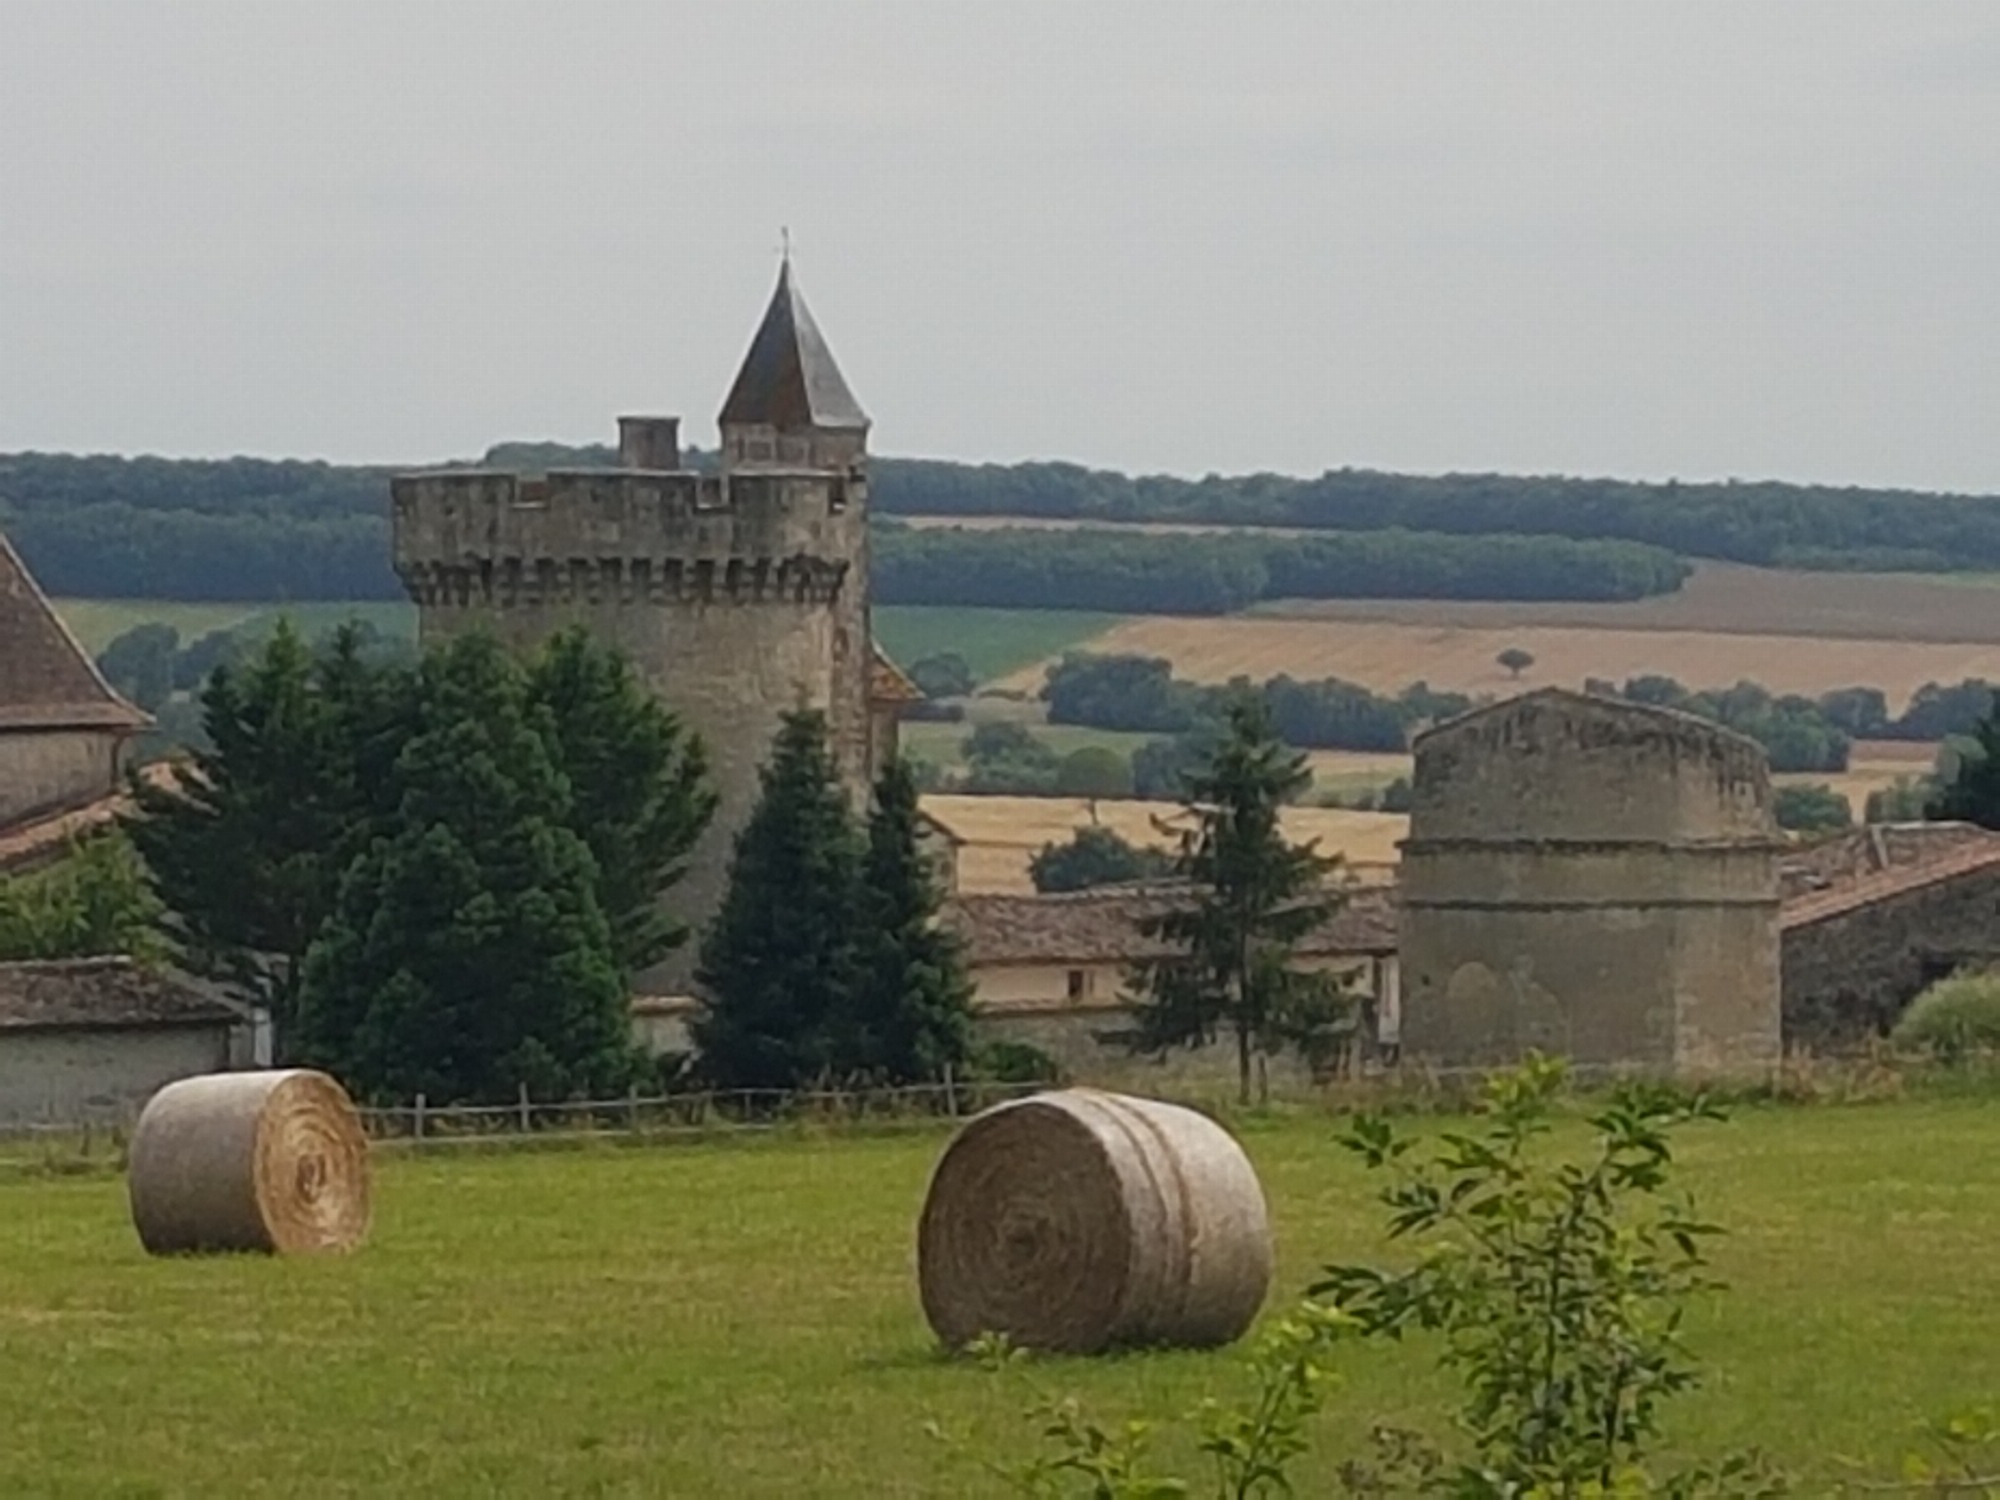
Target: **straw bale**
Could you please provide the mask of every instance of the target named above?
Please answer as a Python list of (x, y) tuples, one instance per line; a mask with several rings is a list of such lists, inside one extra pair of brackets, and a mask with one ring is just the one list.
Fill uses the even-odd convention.
[(140, 1117), (131, 1145), (128, 1174), (131, 1211), (140, 1239), (149, 1252), (253, 1251), (288, 1254), (352, 1250), (366, 1236), (371, 1214), (368, 1145), (352, 1103), (339, 1083), (321, 1072), (295, 1069), (201, 1075), (171, 1083), (153, 1095)]
[(984, 1333), (1001, 1334), (1022, 1347), (1083, 1354), (1132, 1345), (1215, 1346), (1239, 1338), (1263, 1305), (1272, 1272), (1272, 1246), (1265, 1199), (1253, 1169), (1236, 1141), (1214, 1121), (1185, 1108), (1107, 1092), (1075, 1088), (999, 1105), (971, 1119), (953, 1140), (935, 1170), (919, 1227), (919, 1281), (924, 1312), (943, 1343), (956, 1348)]

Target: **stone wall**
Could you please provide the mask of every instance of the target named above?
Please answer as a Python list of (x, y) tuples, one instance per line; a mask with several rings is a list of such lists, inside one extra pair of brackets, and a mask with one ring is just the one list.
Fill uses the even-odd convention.
[(124, 736), (99, 729), (0, 731), (0, 827), (5, 827), (41, 813), (81, 805), (117, 791), (122, 773)]
[[(484, 472), (408, 476), (394, 482), (396, 565), (418, 606), (425, 644), (468, 630), (489, 629), (514, 648), (529, 650), (563, 628), (579, 624), (628, 655), (652, 691), (700, 735), (707, 749), (719, 810), (670, 898), (677, 917), (703, 927), (723, 898), (734, 837), (756, 803), (761, 768), (784, 713), (804, 706), (824, 710), (849, 795), (863, 807), (871, 778), (865, 482), (850, 473), (767, 471), (717, 476), (630, 470), (551, 473), (544, 481)], [(697, 954), (691, 943), (639, 980), (643, 990), (675, 993), (688, 987)]]
[(1847, 912), (1786, 930), (1783, 937), (1783, 1022), (1786, 1047), (1829, 1053), (1845, 1051), (1888, 1033), (1910, 1001), (1929, 983), (1946, 975), (1963, 962), (2000, 958), (2000, 865), (1992, 865), (1874, 901)]
[(224, 1069), (232, 1065), (228, 1024), (138, 1029), (46, 1030), (11, 1029), (0, 1032), (0, 1127), (43, 1122), (69, 1123), (130, 1117), (162, 1085), (180, 1078)]
[(1527, 695), (1442, 725), (1417, 740), (1411, 829), (1400, 872), (1405, 1054), (1447, 1067), (1501, 1065), (1534, 1048), (1591, 1065), (1626, 1065), (1694, 1073), (1752, 1071), (1776, 1059), (1780, 1047), (1777, 849), (1765, 760), (1759, 746), (1686, 715), (1553, 691)]

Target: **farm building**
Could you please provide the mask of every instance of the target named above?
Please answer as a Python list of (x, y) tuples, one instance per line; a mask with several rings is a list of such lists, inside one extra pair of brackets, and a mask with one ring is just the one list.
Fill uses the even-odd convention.
[(116, 791), (128, 760), (131, 738), (151, 724), (149, 717), (117, 694), (61, 621), (9, 542), (0, 536), (0, 833), (104, 799)]
[(1785, 897), (1781, 908), (1783, 1028), (1787, 1047), (1837, 1051), (1886, 1033), (1921, 988), (1963, 966), (2000, 961), (2000, 833), (1958, 823), (1875, 825), (1800, 847), (1788, 855), (1779, 870)]
[(44, 1122), (74, 1123), (93, 1119), (120, 1120), (132, 1114), (159, 1087), (178, 1078), (257, 1062), (262, 1039), (245, 1014), (180, 977), (145, 970), (120, 957), (63, 961), (0, 964), (0, 1129)]
[[(1167, 881), (1036, 896), (1001, 894), (964, 895), (947, 904), (942, 919), (959, 935), (975, 990), (974, 1007), (982, 1036), (1033, 1044), (1077, 1078), (1098, 1083), (1116, 1075), (1234, 1078), (1234, 1049), (1227, 1041), (1196, 1051), (1176, 1051), (1157, 1061), (1129, 1057), (1118, 1035), (1129, 1026), (1128, 991), (1132, 965), (1168, 953), (1168, 944), (1143, 932), (1142, 923), (1186, 902), (1186, 888)], [(1394, 1046), (1401, 1020), (1394, 895), (1379, 886), (1352, 889), (1345, 905), (1299, 946), (1301, 967), (1340, 973), (1360, 1002), (1361, 1046)]]

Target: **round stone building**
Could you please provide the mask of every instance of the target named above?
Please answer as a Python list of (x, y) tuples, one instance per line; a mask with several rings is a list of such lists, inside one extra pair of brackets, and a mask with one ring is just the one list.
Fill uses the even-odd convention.
[(1698, 1075), (1756, 1072), (1780, 1056), (1778, 838), (1765, 752), (1753, 742), (1691, 714), (1547, 689), (1499, 703), (1438, 726), (1416, 739), (1411, 826), (1401, 865), (1402, 1036), (1406, 1055), (1446, 1067), (1503, 1065), (1534, 1049), (1585, 1065)]

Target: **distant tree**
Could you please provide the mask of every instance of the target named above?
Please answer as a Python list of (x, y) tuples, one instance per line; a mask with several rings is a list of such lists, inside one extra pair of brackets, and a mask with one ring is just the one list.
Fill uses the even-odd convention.
[(1186, 734), (1148, 740), (1133, 752), (1131, 759), (1134, 795), (1142, 799), (1158, 801), (1180, 801), (1185, 793), (1189, 777), (1207, 764), (1221, 738), (1221, 727), (1214, 721), (1206, 721)]
[(941, 1078), (947, 1068), (963, 1069), (972, 1051), (971, 1011), (972, 989), (956, 937), (936, 921), (942, 895), (930, 861), (920, 846), (917, 784), (904, 763), (893, 761), (876, 782), (862, 873), (860, 952), (855, 986), (844, 1004), (845, 1023), (837, 1029), (837, 1041), (849, 1056), (832, 1059), (835, 1072), (859, 1072), (888, 1083), (911, 1083)]
[(613, 934), (596, 897), (596, 873), (589, 848), (570, 828), (569, 787), (551, 747), (545, 709), (532, 702), (519, 667), (488, 636), (470, 634), (426, 658), (418, 679), (412, 731), (396, 755), (388, 777), (395, 818), (356, 858), (342, 881), (334, 913), (308, 952), (299, 1004), (297, 1054), (369, 1098), (500, 1101), (524, 1088), (545, 1099), (624, 1088), (638, 1070)]
[(115, 830), (77, 840), (61, 860), (41, 870), (0, 879), (0, 961), (54, 960), (122, 954), (147, 963), (164, 954), (157, 926), (162, 908), (129, 841)]
[(1205, 1045), (1226, 1029), (1235, 1035), (1240, 1099), (1250, 1102), (1254, 1064), (1288, 1044), (1311, 1052), (1350, 1012), (1336, 981), (1293, 966), (1296, 946), (1340, 906), (1344, 894), (1328, 882), (1340, 861), (1286, 840), (1279, 825), (1280, 810), (1310, 783), (1303, 759), (1280, 744), (1260, 703), (1238, 700), (1228, 709), (1224, 736), (1205, 768), (1188, 779), (1187, 810), (1193, 822), (1174, 862), (1174, 873), (1193, 887), (1189, 904), (1141, 923), (1148, 935), (1164, 939), (1173, 952), (1140, 966), (1133, 1046), (1142, 1051)]
[(924, 657), (913, 663), (908, 671), (911, 681), (929, 698), (949, 698), (969, 696), (976, 688), (977, 682), (964, 658), (956, 652), (945, 652)]
[(1057, 893), (1081, 890), (1104, 885), (1165, 877), (1173, 872), (1173, 859), (1162, 851), (1133, 845), (1113, 830), (1101, 827), (1078, 829), (1069, 842), (1045, 844), (1030, 861), (1029, 874), (1038, 893)]
[(1878, 688), (1854, 687), (1824, 693), (1817, 701), (1819, 709), (1828, 721), (1850, 736), (1856, 738), (1882, 737), (1891, 725), (1885, 695)]
[(1899, 776), (1889, 785), (1870, 792), (1865, 801), (1865, 821), (1870, 824), (1916, 822), (1924, 819), (1927, 807), (1938, 795), (1938, 785), (1928, 777)]
[(1957, 754), (1955, 771), (1945, 781), (1927, 813), (1934, 819), (1972, 822), (1988, 828), (2000, 829), (2000, 701), (1996, 701), (1976, 727), (1972, 744)]
[(1536, 659), (1532, 653), (1520, 647), (1510, 647), (1498, 653), (1496, 663), (1509, 672), (1512, 678), (1518, 680), (1523, 672), (1534, 665)]
[(1054, 790), (1060, 762), (1054, 750), (1022, 724), (1014, 721), (996, 721), (977, 726), (961, 745), (968, 769), (964, 790), (977, 793), (1024, 795), (1048, 795)]
[(1825, 784), (1795, 785), (1777, 787), (1774, 796), (1774, 815), (1779, 827), (1794, 831), (1826, 831), (1850, 827), (1853, 821), (1852, 806), (1845, 796)]
[(1993, 707), (1996, 701), (1994, 685), (1983, 679), (1972, 678), (1951, 686), (1928, 682), (1914, 693), (1903, 714), (1881, 732), (1886, 737), (1923, 741), (1940, 741), (1956, 735), (1968, 735)]
[(169, 624), (151, 622), (131, 628), (115, 638), (97, 658), (97, 665), (108, 682), (132, 703), (150, 713), (161, 707), (171, 697), (175, 684), (175, 660), (179, 647), (179, 632)]
[(699, 976), (709, 1002), (692, 1029), (702, 1068), (716, 1086), (727, 1089), (793, 1089), (830, 1074), (841, 1060), (840, 1040), (859, 966), (857, 938), (862, 917), (860, 882), (863, 852), (827, 740), (826, 719), (818, 711), (799, 711), (785, 716), (769, 761), (760, 773), (761, 799), (737, 835), (727, 893), (702, 943)]
[(1410, 812), (1413, 802), (1413, 789), (1409, 778), (1399, 776), (1390, 781), (1380, 792), (1377, 805), (1382, 812), (1403, 814)]
[(1057, 769), (1054, 788), (1058, 795), (1094, 799), (1128, 799), (1133, 793), (1133, 779), (1129, 758), (1103, 745), (1078, 748), (1063, 758)]
[(640, 682), (626, 658), (575, 629), (557, 635), (528, 667), (527, 690), (529, 705), (542, 710), (559, 767), (570, 783), (568, 826), (584, 840), (595, 860), (597, 899), (611, 928), (619, 965), (628, 976), (654, 964), (687, 940), (688, 928), (668, 915), (660, 899), (682, 877), (688, 855), (712, 816), (716, 800), (708, 785), (703, 748)]

